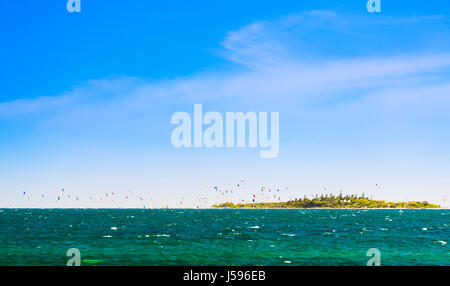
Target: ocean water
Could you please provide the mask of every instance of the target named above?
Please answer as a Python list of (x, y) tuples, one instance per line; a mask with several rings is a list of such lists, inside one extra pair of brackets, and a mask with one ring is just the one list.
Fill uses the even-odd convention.
[(278, 210), (270, 209), (245, 210), (241, 209), (208, 209), (204, 210), (178, 209), (144, 210), (139, 209), (0, 209), (0, 265), (67, 265), (66, 251), (70, 248), (80, 249), (82, 265), (324, 265), (366, 265), (368, 259), (367, 250), (376, 247), (381, 253), (381, 265), (450, 265), (450, 210), (355, 210), (299, 209)]

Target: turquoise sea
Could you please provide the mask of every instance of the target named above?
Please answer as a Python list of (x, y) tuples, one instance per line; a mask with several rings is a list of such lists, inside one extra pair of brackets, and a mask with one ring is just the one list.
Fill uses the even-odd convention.
[(387, 210), (271, 209), (248, 210), (240, 209), (162, 209), (156, 210), (129, 209), (0, 209), (0, 265), (67, 265), (66, 251), (70, 248), (80, 249), (82, 265), (324, 265), (366, 265), (368, 259), (367, 250), (376, 247), (381, 253), (381, 265), (450, 265), (450, 210)]

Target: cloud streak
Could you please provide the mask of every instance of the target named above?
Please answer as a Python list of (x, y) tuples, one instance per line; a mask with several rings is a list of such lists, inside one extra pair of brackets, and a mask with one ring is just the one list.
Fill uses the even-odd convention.
[[(319, 30), (330, 30), (337, 35), (352, 34), (348, 22), (355, 24), (358, 20), (342, 16), (332, 11), (315, 10), (291, 15), (272, 21), (259, 21), (245, 26), (235, 31), (228, 32), (222, 43), (223, 50), (220, 55), (237, 64), (236, 68), (212, 73), (205, 72), (188, 77), (156, 82), (125, 78), (109, 80), (90, 81), (67, 93), (57, 96), (18, 100), (0, 103), (0, 118), (5, 118), (58, 110), (83, 108), (83, 105), (108, 106), (116, 104), (126, 108), (140, 108), (164, 101), (180, 102), (200, 100), (205, 101), (236, 99), (249, 100), (262, 99), (270, 101), (277, 101), (281, 98), (299, 100), (329, 100), (348, 92), (360, 92), (361, 96), (371, 93), (370, 89), (398, 88), (398, 85), (424, 84), (428, 86), (434, 83), (439, 85), (446, 82), (450, 63), (450, 53), (411, 53), (407, 55), (367, 56), (332, 58), (315, 56), (308, 58), (301, 53), (308, 49), (302, 44), (309, 41), (307, 32)], [(401, 23), (414, 23), (429, 20), (437, 21), (440, 17), (422, 17), (418, 19), (399, 19)]]

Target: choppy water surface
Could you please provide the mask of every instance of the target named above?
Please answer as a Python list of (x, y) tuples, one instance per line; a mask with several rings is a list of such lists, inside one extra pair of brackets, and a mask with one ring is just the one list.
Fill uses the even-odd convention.
[(78, 248), (81, 253), (81, 265), (365, 265), (369, 259), (366, 255), (367, 249), (374, 248), (381, 250), (381, 265), (450, 265), (450, 251), (448, 243), (450, 239), (450, 210), (331, 210), (327, 209), (255, 210), (214, 209), (206, 210), (173, 209), (169, 210), (134, 210), (104, 209), (99, 210), (63, 209), (1, 209), (0, 214), (0, 265), (65, 265), (67, 261), (66, 252), (68, 248)]

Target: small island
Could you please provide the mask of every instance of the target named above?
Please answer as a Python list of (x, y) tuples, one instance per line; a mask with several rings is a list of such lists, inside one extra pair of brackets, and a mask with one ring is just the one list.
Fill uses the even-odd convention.
[(298, 208), (328, 208), (351, 209), (374, 208), (389, 208), (393, 209), (397, 208), (418, 209), (440, 208), (440, 205), (431, 204), (426, 201), (418, 202), (387, 202), (383, 200), (373, 200), (364, 196), (350, 195), (342, 196), (344, 195), (335, 196), (331, 194), (329, 195), (323, 195), (310, 199), (305, 197), (301, 199), (290, 200), (286, 202), (263, 202), (241, 203), (237, 204), (230, 202), (220, 204), (211, 206), (214, 208), (256, 208), (260, 209), (265, 208), (289, 208), (293, 209)]

